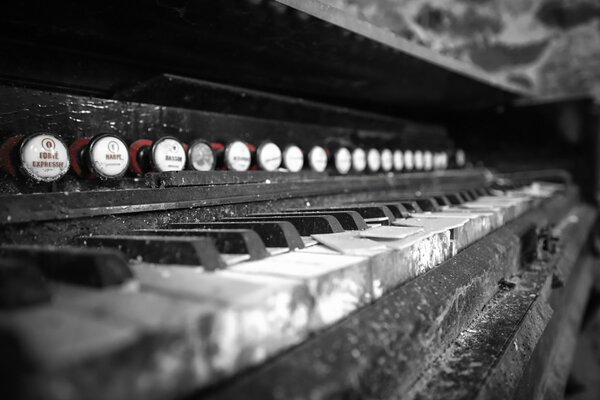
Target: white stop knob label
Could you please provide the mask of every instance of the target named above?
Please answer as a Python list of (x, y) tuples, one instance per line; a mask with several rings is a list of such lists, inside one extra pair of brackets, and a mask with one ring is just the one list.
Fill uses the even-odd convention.
[(257, 162), (260, 169), (267, 171), (276, 171), (280, 167), (282, 160), (282, 153), (280, 149), (276, 144), (271, 142), (267, 142), (260, 145), (257, 150)]
[(129, 154), (127, 145), (118, 137), (111, 135), (106, 135), (93, 140), (90, 144), (89, 151), (89, 158), (92, 168), (97, 175), (108, 178), (113, 178), (122, 176), (127, 170), (129, 163)]
[(251, 164), (251, 153), (246, 143), (239, 141), (234, 141), (227, 145), (224, 155), (226, 167), (230, 170), (237, 171), (246, 171), (250, 168)]
[(466, 157), (465, 152), (461, 149), (457, 149), (455, 159), (457, 166), (461, 167), (465, 166), (466, 162)]
[(335, 152), (334, 157), (334, 162), (336, 171), (341, 174), (347, 174), (350, 170), (352, 166), (352, 156), (349, 150), (345, 147), (341, 147)]
[(395, 171), (399, 171), (403, 170), (404, 166), (404, 158), (403, 154), (401, 150), (395, 150), (393, 153), (393, 161)]
[(194, 170), (199, 171), (209, 171), (214, 169), (216, 161), (214, 153), (211, 147), (208, 143), (201, 141), (197, 141), (192, 143), (189, 149), (188, 154), (190, 167)]
[(366, 152), (361, 148), (355, 148), (352, 154), (352, 161), (353, 169), (357, 172), (362, 172), (366, 169), (367, 163), (367, 159)]
[(417, 170), (421, 170), (424, 168), (424, 164), (423, 155), (422, 151), (418, 150), (414, 152), (414, 168)]
[(36, 181), (45, 182), (51, 182), (59, 179), (66, 174), (69, 168), (69, 155), (66, 145), (57, 137), (47, 134), (38, 134), (27, 138), (23, 142), (20, 150), (21, 164), (26, 174)]
[(381, 165), (381, 157), (380, 152), (376, 149), (372, 148), (368, 150), (367, 157), (367, 163), (369, 170), (373, 172), (377, 172), (380, 169)]
[(173, 138), (162, 138), (155, 142), (153, 149), (153, 164), (159, 172), (180, 171), (185, 168), (186, 158), (185, 150), (182, 144), (177, 140)]
[(298, 146), (294, 145), (288, 145), (284, 151), (283, 156), (283, 162), (284, 166), (288, 171), (293, 172), (298, 172), (302, 170), (304, 163), (304, 155), (302, 151)]
[(308, 155), (308, 159), (309, 165), (313, 171), (320, 172), (324, 172), (327, 167), (327, 154), (324, 148), (320, 146), (314, 146), (310, 151)]
[(423, 161), (424, 169), (428, 171), (433, 169), (433, 154), (429, 151), (425, 151), (423, 154)]
[(414, 167), (413, 152), (410, 150), (406, 150), (404, 153), (404, 168), (407, 170), (412, 170)]
[(387, 172), (392, 170), (393, 166), (393, 155), (390, 149), (383, 149), (381, 152), (381, 167), (383, 171)]

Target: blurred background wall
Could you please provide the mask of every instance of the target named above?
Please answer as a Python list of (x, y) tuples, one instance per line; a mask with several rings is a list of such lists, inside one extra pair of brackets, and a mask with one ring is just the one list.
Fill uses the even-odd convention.
[(375, 25), (392, 31), (408, 39), (455, 58), (471, 62), (491, 74), (503, 76), (513, 82), (528, 88), (542, 95), (556, 95), (590, 93), (600, 100), (600, 0), (323, 0), (331, 5), (345, 10)]

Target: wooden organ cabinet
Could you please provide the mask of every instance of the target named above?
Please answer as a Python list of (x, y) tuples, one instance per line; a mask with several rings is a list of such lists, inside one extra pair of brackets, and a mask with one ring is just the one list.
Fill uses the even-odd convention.
[(93, 2), (25, 0), (4, 5), (0, 21), (0, 347), (3, 390), (12, 399), (461, 399), (552, 398), (563, 393), (579, 327), (597, 265), (598, 120), (596, 104), (588, 97), (543, 99), (460, 62), (436, 54), (315, 0), (189, 0)]

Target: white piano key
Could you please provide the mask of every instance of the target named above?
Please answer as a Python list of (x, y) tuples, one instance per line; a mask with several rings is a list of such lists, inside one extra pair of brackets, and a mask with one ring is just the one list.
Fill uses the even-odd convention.
[(297, 252), (312, 253), (316, 254), (320, 254), (339, 255), (343, 253), (341, 252), (333, 249), (324, 245), (319, 244), (317, 243), (316, 245), (308, 247), (303, 249), (297, 250)]
[(316, 329), (329, 325), (347, 315), (372, 299), (372, 286), (370, 265), (368, 257), (311, 253), (304, 251), (298, 251), (277, 256), (266, 259), (236, 265), (229, 270), (233, 272), (245, 273), (255, 275), (266, 275), (294, 279), (308, 287), (314, 300), (314, 312), (311, 318), (311, 328)]
[(461, 212), (446, 211), (441, 212), (421, 213), (414, 213), (412, 217), (419, 218), (464, 218), (469, 219), (462, 228), (457, 229), (454, 239), (458, 251), (480, 239), (497, 227), (494, 225), (495, 215), (492, 213), (470, 212), (465, 210)]
[(452, 250), (452, 255), (454, 255), (465, 246), (468, 240), (466, 231), (468, 227), (469, 218), (461, 217), (430, 217), (422, 218), (413, 216), (412, 218), (396, 220), (394, 225), (400, 226), (417, 227), (422, 227), (426, 232), (436, 233), (451, 232)]
[(363, 231), (359, 233), (362, 237), (366, 238), (377, 239), (392, 240), (403, 239), (407, 237), (423, 231), (424, 229), (421, 227), (417, 227), (399, 226), (394, 222), (399, 221), (403, 221), (402, 219), (398, 219), (394, 221), (393, 226), (384, 226), (376, 227)]
[(373, 285), (376, 289), (376, 295), (384, 293), (413, 278), (435, 267), (452, 256), (453, 248), (450, 230), (437, 233), (426, 230), (399, 240), (391, 240), (383, 242), (392, 251), (387, 257), (387, 262), (381, 263), (382, 267), (375, 267), (372, 269)]
[[(227, 271), (221, 271), (210, 273), (198, 272), (189, 268), (173, 266), (161, 266), (137, 264), (133, 268), (141, 284), (142, 289), (192, 301), (213, 302), (219, 305), (219, 310), (214, 316), (212, 339), (213, 352), (209, 360), (212, 370), (221, 375), (229, 375), (237, 370), (263, 361), (280, 350), (305, 338), (308, 332), (308, 324), (313, 305), (313, 301), (306, 286), (302, 281), (263, 274), (248, 274), (231, 272), (234, 268), (255, 263), (247, 262), (232, 267)], [(286, 256), (281, 255), (259, 261), (263, 261)]]
[(77, 286), (54, 283), (51, 287), (54, 307), (67, 310), (111, 323), (124, 323), (133, 324), (140, 335), (140, 340), (148, 340), (156, 346), (146, 361), (147, 367), (155, 366), (157, 383), (166, 395), (185, 392), (212, 380), (214, 374), (210, 369), (209, 359), (210, 337), (214, 316), (221, 308), (210, 301), (202, 302), (195, 302), (178, 299), (154, 293), (115, 289), (94, 290)]
[(331, 248), (343, 254), (350, 255), (363, 255), (367, 252), (379, 251), (383, 251), (387, 249), (386, 246), (372, 240), (365, 238), (363, 234), (372, 230), (381, 229), (379, 228), (373, 228), (362, 231), (351, 231), (340, 233), (311, 235), (315, 240), (321, 244)]

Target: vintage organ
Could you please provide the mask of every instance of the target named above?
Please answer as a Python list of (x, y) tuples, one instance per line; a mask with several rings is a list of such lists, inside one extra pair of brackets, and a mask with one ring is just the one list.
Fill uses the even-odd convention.
[(0, 102), (0, 240), (0, 365), (10, 399), (128, 399), (541, 398), (564, 391), (571, 354), (597, 263), (596, 201), (597, 181), (597, 107), (587, 96), (540, 100), (521, 88), (494, 79), (472, 67), (435, 54), (316, 0), (88, 2), (24, 2), (5, 6), (1, 23)]

